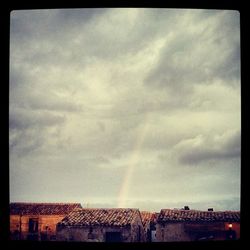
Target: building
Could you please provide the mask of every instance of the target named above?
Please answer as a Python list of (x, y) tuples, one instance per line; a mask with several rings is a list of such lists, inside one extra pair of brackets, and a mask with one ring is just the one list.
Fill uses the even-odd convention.
[(141, 214), (142, 222), (144, 229), (145, 236), (146, 242), (151, 242), (152, 240), (152, 232), (155, 232), (155, 225), (154, 221), (155, 217), (155, 213), (146, 211), (141, 211), (140, 214)]
[(64, 241), (99, 242), (145, 242), (144, 231), (141, 218), (140, 213), (138, 209), (113, 209), (115, 208), (109, 209), (86, 208), (75, 210), (67, 216), (60, 222), (57, 225), (57, 240)]
[(153, 213), (153, 214), (151, 218), (151, 242), (157, 242), (156, 237), (156, 228), (157, 220), (159, 213), (160, 212), (157, 212)]
[(10, 203), (10, 239), (19, 239), (42, 240), (55, 240), (56, 230), (56, 224), (72, 211), (77, 208), (81, 208), (81, 203)]
[(213, 208), (208, 211), (189, 210), (189, 208), (185, 209), (178, 210), (174, 209), (162, 209), (159, 214), (157, 219), (156, 230), (156, 240), (159, 242), (182, 241), (210, 240), (217, 240), (236, 239), (240, 238), (240, 211), (213, 211)]

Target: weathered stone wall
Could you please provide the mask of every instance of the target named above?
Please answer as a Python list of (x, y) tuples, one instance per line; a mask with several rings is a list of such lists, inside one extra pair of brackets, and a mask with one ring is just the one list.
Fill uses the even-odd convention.
[(131, 241), (134, 242), (146, 242), (145, 232), (141, 219), (141, 218), (139, 215), (135, 217), (132, 223), (131, 228), (131, 234), (132, 238)]
[(74, 226), (76, 227), (70, 226), (64, 226), (58, 225), (56, 230), (57, 232), (56, 237), (58, 241), (79, 241), (88, 242), (93, 241), (106, 242), (106, 232), (121, 232), (121, 242), (145, 242), (145, 234), (141, 219), (139, 212), (137, 217), (136, 215), (131, 226), (124, 226), (126, 227), (118, 226)]
[(150, 242), (151, 240), (151, 231), (150, 224), (146, 224), (148, 225), (144, 227), (144, 238), (146, 242)]
[[(216, 222), (214, 223), (167, 223), (164, 225), (157, 223), (156, 228), (156, 240), (159, 242), (184, 241), (188, 241), (203, 240), (226, 240), (226, 232), (229, 228), (229, 223)], [(232, 228), (236, 233), (236, 239), (240, 239), (240, 223), (232, 223)], [(210, 236), (211, 234), (211, 238), (209, 238)]]
[(156, 230), (151, 230), (151, 242), (157, 242), (156, 235)]
[(12, 215), (11, 217), (10, 215), (10, 232), (14, 232), (15, 230), (19, 230), (20, 224), (20, 216), (16, 215)]
[(191, 240), (189, 236), (185, 231), (184, 229), (184, 225), (180, 223), (170, 223), (172, 224), (167, 224), (163, 225), (157, 224), (156, 227), (156, 240), (159, 242), (163, 242), (180, 241), (189, 241)]
[[(236, 239), (240, 239), (240, 223), (236, 222), (234, 222), (230, 224), (232, 224), (232, 231), (233, 229), (236, 233)], [(225, 226), (225, 230), (228, 230), (229, 229), (229, 225), (230, 223), (226, 223), (223, 225)]]
[(57, 232), (56, 237), (58, 241), (71, 241), (92, 242), (105, 242), (106, 232), (121, 232), (122, 242), (131, 242), (132, 239), (131, 234), (131, 228), (129, 227), (112, 227), (92, 226), (91, 229), (91, 237), (89, 237), (90, 231), (90, 227), (64, 227), (58, 226), (57, 228)]
[[(52, 237), (56, 235), (56, 224), (60, 221), (66, 216), (62, 215), (61, 216), (55, 215), (43, 215), (37, 216), (25, 215), (21, 216), (17, 215), (11, 215), (10, 218), (10, 232), (12, 236), (16, 234), (17, 235), (13, 237), (15, 238), (26, 239), (29, 233), (29, 219), (32, 218), (38, 218), (38, 238), (40, 241), (42, 233), (43, 234), (47, 234), (49, 240)], [(20, 233), (21, 230), (21, 235)]]

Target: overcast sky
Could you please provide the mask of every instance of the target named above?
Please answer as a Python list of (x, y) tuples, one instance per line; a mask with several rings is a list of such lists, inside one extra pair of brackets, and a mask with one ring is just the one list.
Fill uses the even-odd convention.
[(10, 99), (9, 112), (10, 182), (10, 201), (52, 202), (80, 202), (85, 207), (135, 207), (144, 210), (158, 211), (162, 208), (180, 208), (186, 205), (193, 209), (240, 210), (241, 123), (240, 36), (239, 13), (235, 11), (211, 10), (149, 9), (102, 9), (19, 10), (11, 12), (10, 39)]

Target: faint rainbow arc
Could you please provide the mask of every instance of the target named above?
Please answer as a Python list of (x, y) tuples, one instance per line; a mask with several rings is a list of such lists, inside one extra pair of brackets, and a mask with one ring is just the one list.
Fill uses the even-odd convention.
[(129, 188), (131, 183), (131, 179), (134, 171), (134, 169), (139, 160), (139, 157), (142, 146), (145, 139), (145, 136), (147, 132), (149, 126), (148, 119), (148, 115), (147, 115), (144, 121), (144, 123), (143, 128), (142, 128), (140, 133), (139, 133), (135, 142), (134, 148), (132, 151), (132, 155), (128, 165), (119, 193), (118, 200), (118, 207), (121, 208), (125, 207), (126, 203), (126, 200), (128, 196)]

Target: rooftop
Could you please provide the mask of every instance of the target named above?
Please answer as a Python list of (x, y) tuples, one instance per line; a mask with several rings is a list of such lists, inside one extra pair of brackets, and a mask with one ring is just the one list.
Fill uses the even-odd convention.
[(75, 210), (63, 219), (62, 221), (57, 224), (60, 226), (89, 226), (94, 225), (123, 226), (130, 225), (133, 221), (135, 217), (139, 215), (139, 210), (137, 209), (126, 209), (118, 208), (120, 209), (114, 208), (107, 209), (89, 208), (85, 208), (81, 209), (77, 209)]
[(77, 208), (81, 208), (81, 204), (79, 203), (30, 203), (19, 202), (15, 203), (10, 203), (10, 215), (21, 215), (19, 214), (26, 215), (65, 215), (71, 212), (75, 209)]
[(140, 214), (141, 214), (142, 222), (144, 228), (149, 226), (150, 222), (153, 222), (154, 218), (154, 213), (152, 212), (145, 211), (141, 211)]
[(186, 210), (166, 209), (162, 209), (157, 219), (158, 222), (211, 222), (240, 222), (240, 212), (238, 211), (208, 211), (190, 210)]

